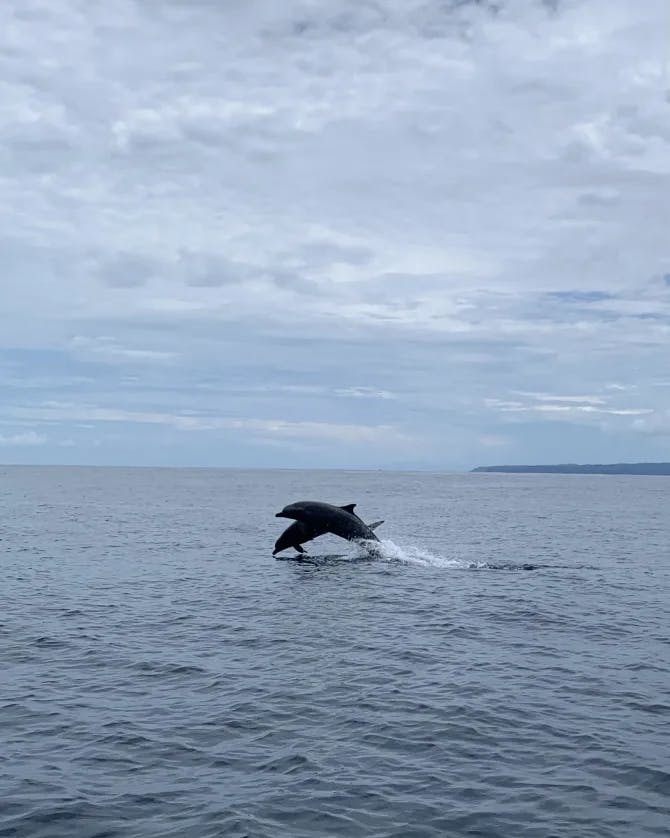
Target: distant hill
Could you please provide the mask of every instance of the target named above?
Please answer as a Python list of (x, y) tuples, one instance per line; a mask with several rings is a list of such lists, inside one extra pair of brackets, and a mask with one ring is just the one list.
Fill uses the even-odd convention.
[(665, 475), (670, 476), (670, 462), (660, 463), (626, 463), (604, 464), (568, 464), (546, 465), (516, 465), (482, 466), (472, 469), (473, 472), (506, 473), (545, 473), (568, 474), (593, 474), (616, 475)]

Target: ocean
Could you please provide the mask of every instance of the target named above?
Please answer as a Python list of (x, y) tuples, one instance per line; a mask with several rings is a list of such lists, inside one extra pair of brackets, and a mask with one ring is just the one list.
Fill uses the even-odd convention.
[[(0, 467), (0, 838), (320, 838), (324, 836), (355, 838), (641, 838), (670, 834), (670, 478), (552, 475), (448, 474), (374, 472)], [(273, 516), (283, 505), (303, 498), (357, 505), (357, 513), (368, 522), (384, 518), (376, 554), (329, 536), (308, 544), (309, 562), (271, 557), (274, 541), (288, 522)]]

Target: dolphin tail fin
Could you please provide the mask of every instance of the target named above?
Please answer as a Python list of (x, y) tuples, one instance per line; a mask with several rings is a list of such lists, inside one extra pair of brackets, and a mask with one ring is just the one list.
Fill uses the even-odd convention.
[(368, 525), (370, 529), (374, 531), (379, 526), (384, 523), (384, 520), (380, 520)]

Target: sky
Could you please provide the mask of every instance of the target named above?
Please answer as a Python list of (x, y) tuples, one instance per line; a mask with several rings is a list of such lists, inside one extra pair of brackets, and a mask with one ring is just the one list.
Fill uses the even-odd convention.
[(2, 0), (0, 15), (0, 462), (188, 466), (463, 469), (485, 464), (670, 460), (670, 4), (665, 0), (244, 0)]

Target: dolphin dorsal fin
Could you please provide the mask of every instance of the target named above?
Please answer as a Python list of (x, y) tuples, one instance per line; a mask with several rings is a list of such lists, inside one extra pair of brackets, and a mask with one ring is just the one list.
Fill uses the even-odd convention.
[(354, 514), (354, 510), (357, 504), (353, 503), (352, 504), (344, 505), (340, 507), (342, 509), (350, 513)]

